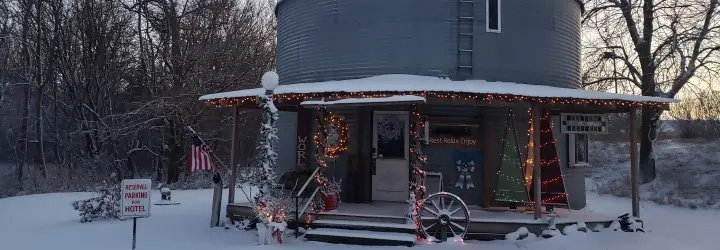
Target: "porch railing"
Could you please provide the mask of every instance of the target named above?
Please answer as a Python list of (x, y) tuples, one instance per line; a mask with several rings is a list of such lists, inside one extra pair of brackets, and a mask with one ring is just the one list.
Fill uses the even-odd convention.
[[(303, 197), (303, 195), (307, 189), (307, 188), (311, 181), (313, 181), (316, 175), (319, 173), (320, 167), (316, 167), (312, 174), (309, 177), (304, 184), (293, 196), (294, 201), (295, 205), (295, 223), (296, 229), (295, 234), (296, 238), (299, 237), (299, 232), (301, 224), (300, 220), (301, 216), (305, 213), (320, 189), (320, 187), (315, 187), (313, 191), (310, 195), (311, 196)], [(300, 203), (304, 203), (301, 210), (300, 207)]]

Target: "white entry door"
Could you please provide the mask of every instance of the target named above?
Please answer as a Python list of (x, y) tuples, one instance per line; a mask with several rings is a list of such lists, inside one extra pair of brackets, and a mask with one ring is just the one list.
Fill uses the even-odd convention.
[(373, 146), (374, 150), (373, 155), (376, 161), (372, 179), (372, 194), (373, 200), (386, 201), (407, 201), (409, 193), (409, 137), (408, 133), (409, 127), (409, 113), (406, 111), (375, 111), (373, 122)]

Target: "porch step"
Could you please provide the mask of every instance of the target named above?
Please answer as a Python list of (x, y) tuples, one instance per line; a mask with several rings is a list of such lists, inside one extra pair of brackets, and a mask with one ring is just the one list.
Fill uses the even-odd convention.
[(314, 221), (321, 220), (349, 221), (356, 222), (376, 222), (380, 223), (403, 224), (406, 222), (406, 218), (403, 216), (395, 216), (364, 214), (340, 213), (316, 213), (308, 212), (312, 215), (317, 219)]
[(310, 241), (315, 241), (329, 243), (343, 244), (364, 245), (387, 246), (406, 246), (410, 247), (415, 245), (416, 239), (415, 234), (381, 232), (358, 230), (354, 230), (331, 228), (318, 228), (309, 230), (305, 234), (305, 238)]
[(398, 233), (415, 234), (415, 226), (410, 224), (388, 223), (379, 222), (361, 221), (333, 220), (329, 220), (321, 219), (312, 222), (312, 228), (317, 228), (315, 229), (323, 228), (346, 229), (351, 230), (360, 230), (377, 232)]

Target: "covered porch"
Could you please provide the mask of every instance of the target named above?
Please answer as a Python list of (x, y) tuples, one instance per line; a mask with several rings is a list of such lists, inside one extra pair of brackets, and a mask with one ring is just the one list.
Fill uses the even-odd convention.
[[(667, 109), (674, 99), (628, 95), (544, 86), (474, 80), (454, 81), (436, 77), (397, 75), (388, 75), (351, 80), (283, 85), (274, 90), (274, 101), (280, 110), (297, 112), (297, 141), (313, 139), (315, 152), (303, 151), (304, 158), (297, 156), (297, 166), (311, 166), (312, 172), (302, 185), (298, 185), (288, 194), (295, 202), (295, 222), (304, 222), (317, 229), (330, 224), (346, 223), (341, 227), (361, 227), (365, 223), (392, 223), (379, 228), (394, 227), (421, 229), (430, 226), (443, 215), (455, 222), (457, 213), (440, 213), (439, 207), (426, 219), (421, 216), (423, 204), (430, 195), (445, 193), (447, 185), (440, 184), (437, 188), (427, 187), (425, 182), (435, 177), (428, 169), (427, 155), (420, 153), (431, 138), (427, 137), (427, 118), (422, 115), (437, 106), (471, 110), (494, 108), (506, 109), (519, 108), (528, 110), (531, 127), (529, 131), (529, 145), (541, 145), (542, 122), (548, 122), (544, 117), (549, 115), (560, 116), (567, 113), (582, 114), (629, 113), (632, 163), (632, 183), (628, 183), (632, 190), (633, 209), (632, 216), (640, 217), (638, 190), (637, 137), (636, 110), (645, 107)], [(470, 237), (474, 234), (499, 237), (525, 226), (534, 234), (549, 223), (541, 218), (547, 209), (557, 215), (557, 224), (559, 228), (580, 222), (586, 223), (591, 229), (596, 225), (609, 225), (621, 215), (602, 215), (561, 209), (554, 205), (543, 208), (558, 198), (567, 200), (566, 193), (550, 197), (543, 192), (543, 185), (547, 180), (541, 174), (540, 146), (528, 148), (525, 176), (530, 192), (529, 202), (522, 205), (490, 201), (489, 195), (475, 205), (467, 207), (465, 216), (460, 216), (468, 225), (457, 227)], [(313, 135), (310, 128), (314, 117), (318, 127), (331, 116), (328, 110), (352, 110), (357, 116), (357, 132), (354, 136), (355, 150), (353, 161), (348, 160), (349, 176), (358, 177), (351, 182), (361, 191), (359, 203), (341, 203), (335, 210), (323, 211), (313, 210), (311, 204), (326, 180), (323, 175), (327, 167), (328, 146), (317, 142), (325, 139), (327, 135), (322, 132)], [(405, 142), (394, 145), (398, 160), (386, 161), (387, 154), (378, 151), (377, 138), (377, 114), (394, 114), (406, 121)], [(241, 108), (254, 108), (256, 96), (267, 91), (263, 89), (251, 89), (202, 96), (201, 100), (218, 107), (232, 107), (236, 115)], [(390, 191), (379, 195), (374, 188), (380, 183), (389, 184), (388, 179), (377, 181), (375, 177), (377, 167), (390, 162), (402, 168), (381, 175), (396, 180), (395, 184), (385, 186)], [(252, 211), (247, 204), (235, 204), (230, 200), (227, 214), (232, 217), (246, 216)], [(580, 134), (585, 127), (592, 127), (593, 121), (574, 121), (571, 125)], [(410, 223), (409, 217), (415, 218), (415, 224)], [(233, 152), (237, 145), (233, 141)], [(461, 204), (464, 198), (457, 198)], [(409, 202), (389, 202), (405, 200)]]

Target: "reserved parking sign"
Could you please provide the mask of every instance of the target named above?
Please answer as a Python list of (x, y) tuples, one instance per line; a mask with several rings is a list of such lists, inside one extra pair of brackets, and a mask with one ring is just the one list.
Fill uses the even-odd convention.
[(121, 184), (121, 217), (127, 218), (138, 217), (146, 217), (150, 215), (151, 199), (150, 200), (151, 183), (151, 179), (124, 179)]

